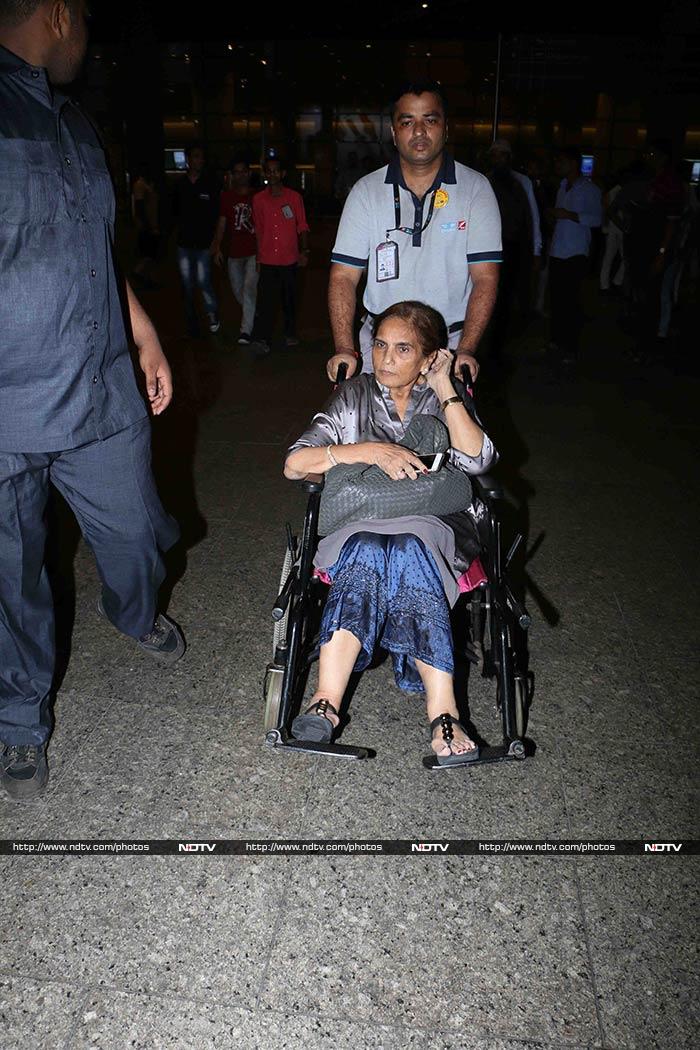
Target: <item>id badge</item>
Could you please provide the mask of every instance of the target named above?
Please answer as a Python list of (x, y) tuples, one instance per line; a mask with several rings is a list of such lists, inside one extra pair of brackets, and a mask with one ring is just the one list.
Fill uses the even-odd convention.
[(282, 208), (282, 214), (285, 218), (290, 220), (294, 218), (294, 213), (290, 205), (286, 204)]
[(398, 244), (393, 241), (387, 241), (378, 245), (376, 249), (376, 278), (377, 282), (381, 282), (391, 280), (398, 279), (399, 275), (399, 261)]

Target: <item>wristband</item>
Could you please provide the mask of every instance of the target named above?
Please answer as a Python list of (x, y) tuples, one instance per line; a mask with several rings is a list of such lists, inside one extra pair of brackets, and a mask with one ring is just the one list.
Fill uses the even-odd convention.
[(455, 395), (448, 398), (442, 402), (442, 409), (443, 411), (451, 404), (457, 403), (462, 404), (462, 400), (459, 396)]
[(326, 448), (327, 456), (332, 466), (337, 466), (338, 462), (335, 457), (332, 451), (332, 446), (327, 446)]

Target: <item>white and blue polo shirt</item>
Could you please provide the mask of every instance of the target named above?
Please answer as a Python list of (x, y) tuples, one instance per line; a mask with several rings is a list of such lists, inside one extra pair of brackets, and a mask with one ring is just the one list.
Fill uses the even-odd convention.
[[(419, 300), (440, 311), (451, 331), (461, 331), (472, 286), (468, 267), (473, 264), (502, 261), (500, 215), (496, 198), (488, 181), (484, 176), (446, 156), (431, 188), (420, 200), (406, 186), (397, 154), (389, 165), (364, 177), (355, 184), (346, 201), (331, 258), (331, 262), (367, 270), (367, 282), (363, 302), (368, 313), (377, 315), (398, 301)], [(398, 243), (399, 274), (397, 279), (377, 281), (377, 247), (388, 239)], [(396, 222), (394, 192), (399, 195), (400, 223)]]

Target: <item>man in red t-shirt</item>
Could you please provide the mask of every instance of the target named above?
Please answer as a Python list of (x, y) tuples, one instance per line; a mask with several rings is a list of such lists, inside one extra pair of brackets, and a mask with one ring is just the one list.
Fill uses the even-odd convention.
[(308, 259), (307, 235), (309, 228), (306, 219), (303, 201), (299, 193), (284, 186), (283, 180), (286, 173), (279, 159), (267, 159), (262, 169), (268, 186), (256, 195), (253, 202), (253, 214), (257, 243), (257, 258), (259, 266), (258, 315), (256, 326), (256, 341), (259, 355), (269, 354), (272, 335), (276, 300), (281, 298), (284, 316), (285, 345), (289, 347), (298, 345), (296, 334), (296, 279), (298, 266), (306, 266)]
[(225, 235), (228, 230), (226, 249), (228, 274), (233, 293), (242, 309), (241, 327), (238, 342), (245, 345), (251, 343), (255, 314), (258, 279), (256, 256), (256, 240), (253, 223), (252, 204), (254, 192), (250, 185), (250, 165), (246, 158), (238, 157), (232, 161), (230, 176), (231, 189), (222, 191), (220, 198), (220, 215), (215, 236), (214, 252), (216, 261), (220, 266), (223, 261), (221, 246)]

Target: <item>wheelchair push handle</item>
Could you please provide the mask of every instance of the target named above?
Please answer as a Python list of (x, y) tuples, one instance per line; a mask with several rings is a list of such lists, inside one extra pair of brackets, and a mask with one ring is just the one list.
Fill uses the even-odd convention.
[(337, 371), (335, 381), (336, 386), (340, 385), (346, 380), (348, 367), (346, 363), (344, 362), (339, 365)]
[(463, 364), (460, 369), (460, 374), (463, 385), (471, 397), (473, 397), (473, 381), (468, 367)]

